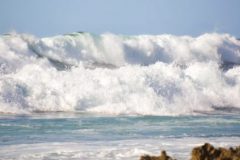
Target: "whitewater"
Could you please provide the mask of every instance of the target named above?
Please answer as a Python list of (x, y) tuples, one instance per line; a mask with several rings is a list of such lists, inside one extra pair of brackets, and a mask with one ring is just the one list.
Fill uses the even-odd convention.
[(33, 35), (14, 32), (0, 36), (0, 160), (77, 160), (81, 159), (92, 160), (137, 160), (143, 154), (159, 155), (161, 150), (167, 150), (168, 154), (179, 160), (190, 159), (191, 149), (204, 143), (208, 142), (218, 147), (232, 147), (240, 145), (240, 41), (235, 37), (229, 34), (207, 33), (197, 37), (168, 35), (142, 35), (130, 36), (107, 33), (99, 35), (85, 32), (76, 32), (68, 34), (40, 38)]
[(197, 37), (166, 35), (146, 35), (130, 36), (116, 35), (109, 33), (98, 35), (82, 32), (43, 38), (37, 38), (32, 35), (13, 33), (0, 36), (0, 112), (17, 114), (39, 112), (55, 112), (59, 111), (97, 113), (116, 115), (188, 115), (224, 110), (224, 112), (229, 111), (239, 112), (240, 106), (240, 41), (231, 35), (214, 33), (201, 35)]

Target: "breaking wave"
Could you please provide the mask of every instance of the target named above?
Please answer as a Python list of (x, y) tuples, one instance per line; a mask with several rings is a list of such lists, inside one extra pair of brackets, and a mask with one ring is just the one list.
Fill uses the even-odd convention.
[(100, 35), (78, 32), (74, 33), (45, 38), (37, 38), (31, 35), (13, 33), (0, 36), (0, 113), (23, 113), (61, 111), (82, 112), (90, 112), (108, 114), (130, 114), (153, 115), (180, 115), (204, 113), (222, 110), (224, 112), (240, 110), (240, 41), (228, 34), (205, 34), (198, 37), (166, 35), (156, 35), (122, 36), (108, 33)]

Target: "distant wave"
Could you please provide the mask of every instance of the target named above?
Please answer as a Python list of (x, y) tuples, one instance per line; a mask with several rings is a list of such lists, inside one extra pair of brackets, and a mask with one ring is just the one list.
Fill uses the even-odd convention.
[(153, 115), (175, 115), (196, 114), (221, 110), (227, 112), (233, 109), (240, 110), (240, 41), (228, 34), (204, 34), (198, 37), (166, 35), (147, 35), (129, 36), (115, 35), (110, 33), (98, 35), (82, 32), (43, 38), (37, 38), (32, 35), (12, 33), (0, 36), (0, 113), (24, 113), (57, 111), (86, 112), (94, 112), (106, 114), (130, 114)]

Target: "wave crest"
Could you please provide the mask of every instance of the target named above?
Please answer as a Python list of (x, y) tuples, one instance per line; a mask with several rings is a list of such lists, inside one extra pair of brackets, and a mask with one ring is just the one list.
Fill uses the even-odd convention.
[(224, 112), (226, 107), (233, 108), (240, 108), (240, 65), (240, 42), (235, 38), (227, 34), (205, 34), (198, 37), (166, 35), (156, 35), (123, 36), (111, 34), (94, 35), (89, 33), (76, 33), (39, 39), (31, 35), (13, 34), (0, 36), (0, 112), (7, 113), (29, 113), (39, 111), (62, 111), (95, 112), (107, 114), (131, 114), (154, 115), (165, 115), (194, 114), (215, 111), (222, 107)]

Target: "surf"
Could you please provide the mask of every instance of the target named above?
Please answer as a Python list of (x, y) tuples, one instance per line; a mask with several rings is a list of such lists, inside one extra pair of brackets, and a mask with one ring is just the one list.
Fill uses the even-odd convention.
[(33, 35), (14, 33), (0, 36), (0, 113), (29, 114), (36, 112), (81, 112), (117, 115), (191, 115), (207, 113), (239, 111), (240, 105), (240, 41), (228, 34), (207, 33), (197, 37), (168, 35), (143, 35), (129, 36), (107, 33), (99, 35), (83, 32), (74, 33), (50, 37), (38, 38)]

